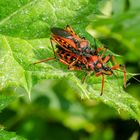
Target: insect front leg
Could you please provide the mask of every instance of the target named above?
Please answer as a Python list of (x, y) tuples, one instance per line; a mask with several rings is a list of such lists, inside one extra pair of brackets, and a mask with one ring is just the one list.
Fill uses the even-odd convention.
[(124, 86), (126, 89), (126, 69), (124, 65), (117, 64), (111, 67), (112, 71), (113, 70), (121, 69), (123, 71), (124, 75)]
[(116, 61), (114, 56), (113, 55), (109, 55), (105, 57), (103, 61), (103, 64), (107, 63), (110, 59), (111, 59), (114, 64), (115, 65), (110, 68), (113, 70), (121, 69), (123, 71), (124, 75), (124, 87), (126, 87), (126, 70), (125, 66), (118, 64), (117, 61)]
[(115, 59), (114, 55), (108, 54), (110, 55), (108, 55), (104, 58), (103, 63), (104, 64), (108, 62), (110, 59), (113, 63), (113, 64), (117, 65), (118, 64), (116, 60)]
[(103, 94), (104, 86), (104, 76), (102, 72), (102, 71), (98, 72), (96, 74), (97, 77), (101, 75), (102, 77), (102, 84), (100, 96), (104, 95)]
[(116, 61), (114, 56), (112, 54), (111, 58), (113, 62), (115, 65), (110, 68), (113, 70), (121, 69), (123, 71), (124, 75), (124, 86), (126, 89), (126, 69), (124, 65), (121, 65), (116, 62), (118, 61)]

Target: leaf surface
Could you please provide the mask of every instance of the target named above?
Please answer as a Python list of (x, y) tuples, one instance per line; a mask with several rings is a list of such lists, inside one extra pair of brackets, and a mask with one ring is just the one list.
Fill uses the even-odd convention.
[(97, 0), (77, 0), (79, 1), (71, 0), (64, 0), (60, 1), (56, 0), (25, 0), (21, 1), (15, 0), (11, 3), (11, 1), (10, 0), (4, 1), (6, 0), (1, 0), (0, 3), (0, 33), (6, 35), (20, 37), (28, 39), (37, 38), (42, 38), (47, 37), (50, 33), (50, 27), (54, 26), (63, 27), (67, 25), (68, 24), (72, 25), (73, 24), (85, 25), (87, 23), (86, 19), (88, 15), (92, 13), (96, 13), (97, 9), (97, 6), (101, 0), (95, 1)]
[(8, 132), (4, 130), (0, 130), (0, 139), (3, 140), (28, 140), (20, 136), (16, 135), (16, 133), (14, 132)]
[[(32, 87), (40, 80), (45, 79), (56, 79), (65, 78), (70, 81), (70, 87), (74, 88), (85, 99), (94, 99), (98, 101), (101, 101), (110, 106), (111, 106), (120, 112), (122, 110), (128, 113), (133, 118), (139, 120), (140, 116), (140, 109), (139, 102), (134, 98), (127, 93), (125, 93), (121, 85), (123, 85), (123, 74), (120, 72), (118, 72), (118, 79), (112, 76), (108, 77), (107, 75), (105, 78), (105, 85), (104, 92), (103, 96), (100, 96), (101, 86), (101, 77), (96, 77), (92, 74), (89, 76), (84, 84), (81, 83), (81, 80), (84, 75), (84, 72), (69, 71), (66, 66), (65, 66), (58, 61), (52, 61), (36, 65), (33, 65), (33, 63), (39, 60), (51, 57), (54, 57), (52, 50), (50, 45), (49, 38), (45, 39), (39, 39), (43, 37), (48, 37), (50, 33), (50, 27), (54, 26), (63, 27), (69, 23), (78, 26), (75, 30), (80, 30), (83, 25), (83, 30), (88, 21), (87, 16), (98, 11), (98, 6), (100, 3), (100, 1), (92, 0), (66, 1), (46, 0), (34, 0), (30, 1), (25, 0), (21, 2), (15, 0), (15, 3), (11, 4), (8, 0), (7, 1), (1, 0), (0, 3), (0, 34), (1, 32), (0, 39), (0, 89), (3, 89), (9, 86), (22, 86), (28, 93), (30, 95)], [(6, 2), (10, 3), (9, 6), (6, 6)], [(85, 36), (89, 35), (85, 32), (84, 32)], [(6, 9), (3, 9), (3, 4)], [(32, 40), (25, 40), (27, 39), (34, 39)]]

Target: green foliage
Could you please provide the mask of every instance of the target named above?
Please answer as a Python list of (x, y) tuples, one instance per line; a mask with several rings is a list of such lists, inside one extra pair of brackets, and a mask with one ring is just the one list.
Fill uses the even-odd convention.
[(0, 139), (3, 140), (8, 140), (12, 139), (17, 140), (26, 140), (26, 139), (20, 136), (17, 136), (16, 133), (12, 132), (8, 132), (4, 130), (0, 130)]
[[(85, 19), (91, 12), (95, 12), (96, 10), (97, 4), (101, 1), (96, 2), (96, 0), (77, 0), (79, 1), (70, 0), (69, 2), (64, 0), (63, 1), (51, 0), (38, 0), (30, 1), (24, 0), (21, 2), (17, 1), (19, 0), (14, 0), (13, 4), (11, 2), (7, 0), (8, 1), (1, 0), (0, 5), (0, 20), (1, 18), (0, 27), (0, 32), (5, 35), (20, 37), (23, 37), (28, 39), (45, 37), (46, 38), (50, 33), (50, 27), (53, 26), (64, 26), (69, 23), (71, 24), (75, 24), (80, 21), (83, 24), (87, 20)], [(86, 15), (83, 19), (83, 17), (81, 18), (82, 14)], [(9, 3), (9, 5), (6, 4)]]
[[(140, 30), (139, 21), (140, 21), (139, 14), (137, 9), (135, 10), (131, 10), (131, 8), (128, 12), (124, 13), (116, 14), (110, 18), (106, 19), (103, 19), (101, 18), (94, 22), (93, 23), (93, 27), (97, 29), (97, 31), (99, 31), (103, 35), (114, 39), (121, 43), (125, 48), (122, 49), (125, 50), (129, 53), (125, 53), (126, 59), (127, 57), (126, 61), (131, 60), (135, 61), (139, 59), (140, 57), (139, 53), (140, 49), (140, 47), (138, 47), (140, 43), (139, 36), (140, 38), (140, 35), (138, 31)], [(131, 53), (128, 52), (132, 51), (131, 52)]]
[(0, 110), (4, 109), (5, 107), (9, 105), (13, 100), (14, 102), (15, 97), (13, 96), (0, 95)]
[[(139, 24), (140, 20), (139, 15), (139, 7), (131, 0), (130, 1), (130, 8), (126, 7), (126, 3), (122, 1), (118, 2), (113, 1), (113, 16), (107, 17), (103, 12), (106, 6), (112, 3), (108, 0), (80, 0), (76, 1), (72, 0), (67, 1), (65, 0), (61, 1), (51, 0), (21, 0), (23, 1), (14, 0), (12, 3), (8, 0), (1, 0), (0, 3), (0, 78), (0, 89), (2, 94), (0, 97), (0, 111), (17, 98), (20, 94), (22, 95), (25, 91), (22, 90), (25, 89), (31, 99), (32, 104), (28, 106), (28, 101), (24, 98), (24, 105), (17, 103), (12, 109), (19, 113), (15, 117), (11, 117), (12, 123), (7, 125), (12, 126), (13, 123), (26, 116), (26, 114), (30, 114), (30, 109), (33, 110), (37, 108), (40, 111), (32, 111), (37, 114), (41, 114), (48, 117), (61, 122), (67, 127), (73, 130), (85, 129), (89, 132), (94, 131), (95, 127), (90, 121), (92, 112), (96, 111), (94, 121), (98, 121), (98, 115), (101, 111), (105, 115), (109, 109), (106, 110), (110, 105), (109, 112), (114, 108), (118, 111), (120, 115), (126, 119), (131, 118), (140, 121), (140, 102), (125, 91), (121, 85), (123, 85), (123, 72), (116, 72), (118, 78), (111, 76), (105, 76), (105, 87), (103, 96), (100, 96), (101, 86), (101, 77), (95, 77), (92, 73), (91, 77), (87, 77), (86, 82), (82, 85), (81, 80), (84, 75), (84, 72), (69, 71), (66, 66), (65, 66), (58, 61), (52, 61), (35, 65), (33, 63), (46, 58), (53, 57), (53, 52), (49, 41), (50, 33), (50, 27), (60, 27), (64, 28), (67, 24), (71, 25), (79, 35), (86, 36), (92, 45), (94, 42), (94, 38), (85, 31), (86, 26), (88, 32), (96, 32), (97, 37), (101, 37), (105, 40), (111, 41), (106, 45), (111, 49), (106, 53), (117, 53), (124, 57), (119, 57), (115, 54), (117, 58), (124, 62), (129, 61), (135, 61), (139, 60), (139, 56), (140, 46), (140, 41), (139, 39), (140, 35), (138, 31), (140, 28)], [(74, 94), (79, 94), (82, 99), (94, 103), (100, 102), (105, 103), (99, 107), (94, 107), (94, 110), (83, 107), (84, 101), (81, 104), (76, 102), (76, 98)], [(4, 137), (17, 139), (22, 139), (13, 133), (2, 130), (0, 136), (5, 140)], [(113, 139), (113, 132), (109, 127), (104, 133), (103, 137), (107, 139)], [(6, 95), (4, 90), (8, 87), (15, 87), (17, 88), (12, 95), (6, 89)], [(30, 128), (31, 121), (29, 118), (29, 125), (25, 123), (19, 130), (24, 132), (24, 128)], [(101, 132), (96, 130), (98, 135), (92, 137), (98, 139)], [(103, 119), (99, 117), (99, 122), (109, 116), (103, 115)], [(40, 81), (45, 79), (51, 82), (40, 83)], [(131, 74), (127, 73), (127, 78), (131, 78)], [(105, 113), (101, 110), (105, 107)], [(43, 110), (50, 113), (45, 114)], [(89, 114), (85, 115), (88, 109)], [(100, 46), (100, 41), (98, 41), (98, 46)], [(111, 116), (113, 114), (110, 113), (107, 115)], [(33, 86), (39, 83), (35, 88)], [(67, 105), (67, 110), (65, 109), (65, 105)], [(117, 116), (114, 112), (113, 116)], [(40, 121), (38, 127), (40, 128)], [(44, 129), (47, 127), (43, 125)], [(109, 11), (108, 14), (112, 15)], [(50, 79), (56, 79), (51, 81)], [(52, 86), (54, 83), (55, 87)]]

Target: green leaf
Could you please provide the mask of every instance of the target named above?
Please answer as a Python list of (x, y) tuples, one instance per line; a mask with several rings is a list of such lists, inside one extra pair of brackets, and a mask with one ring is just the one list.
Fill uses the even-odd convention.
[[(27, 85), (26, 77), (25, 73), (27, 73), (22, 68), (19, 63), (20, 62), (15, 61), (14, 57), (12, 56), (14, 55), (8, 40), (7, 37), (4, 36), (0, 36), (0, 61), (1, 59), (0, 64), (1, 69), (0, 72), (0, 89), (2, 89), (8, 86), (19, 86), (19, 85), (24, 87), (28, 92), (29, 90), (29, 89)], [(17, 41), (15, 40), (14, 40), (15, 42)], [(16, 49), (16, 46), (15, 47)]]
[(15, 100), (15, 96), (12, 96), (0, 95), (0, 112), (2, 110), (11, 103)]
[(131, 9), (140, 9), (140, 5), (138, 4), (139, 0), (130, 0), (130, 3)]
[(64, 0), (60, 1), (56, 0), (26, 0), (23, 1), (15, 0), (11, 3), (11, 1), (9, 0), (1, 0), (0, 3), (0, 33), (6, 35), (19, 37), (28, 38), (36, 38), (47, 37), (50, 33), (50, 27), (53, 26), (64, 26), (68, 24), (72, 25), (73, 24), (78, 23), (83, 25), (86, 23), (86, 19), (88, 15), (92, 13), (96, 13), (97, 9), (97, 5), (101, 0), (95, 1), (97, 0), (77, 0), (79, 1), (72, 0), (68, 0), (70, 1)]
[[(140, 33), (137, 31), (140, 30), (140, 25), (139, 27), (140, 19), (140, 15), (137, 9), (129, 10), (128, 12), (122, 13), (118, 15), (114, 15), (111, 17), (106, 18), (102, 18), (98, 17), (96, 21), (92, 21), (92, 28), (97, 32), (103, 36), (112, 38), (119, 42), (120, 42), (121, 45), (120, 46), (124, 48), (122, 50), (128, 51), (125, 58), (127, 58), (127, 60), (132, 61), (131, 58), (137, 60), (140, 58), (139, 51), (140, 51), (140, 47), (138, 47), (140, 44), (140, 39), (139, 41), (140, 35)], [(128, 53), (130, 52), (131, 50), (131, 53)], [(113, 47), (112, 45), (111, 47)], [(120, 6), (120, 3), (119, 4)]]
[[(119, 89), (119, 86), (123, 85), (123, 74), (122, 72), (118, 72), (118, 80), (114, 77), (113, 76), (109, 77), (106, 76), (106, 80), (105, 85), (104, 92), (103, 96), (100, 96), (101, 86), (101, 77), (98, 78), (92, 75), (88, 77), (87, 78), (86, 82), (83, 84), (81, 83), (81, 79), (76, 77), (79, 75), (84, 76), (82, 72), (79, 72), (69, 71), (66, 66), (65, 66), (58, 61), (53, 60), (49, 62), (40, 64), (33, 65), (32, 62), (33, 63), (39, 60), (37, 59), (42, 59), (46, 58), (53, 57), (53, 53), (48, 39), (42, 39), (26, 41), (21, 39), (1, 36), (1, 40), (3, 40), (4, 45), (3, 45), (8, 51), (10, 55), (6, 57), (7, 53), (1, 59), (4, 59), (5, 65), (7, 62), (8, 70), (8, 71), (13, 73), (9, 73), (10, 77), (7, 77), (6, 67), (3, 69), (2, 74), (3, 80), (1, 77), (1, 83), (3, 83), (2, 87), (4, 88), (5, 87), (12, 84), (13, 85), (20, 86), (24, 87), (27, 91), (31, 90), (32, 86), (38, 82), (38, 80), (45, 79), (54, 79), (65, 78), (71, 82), (70, 86), (79, 92), (80, 95), (84, 98), (93, 99), (104, 102), (106, 104), (115, 108), (120, 112), (122, 110), (128, 113), (132, 118), (139, 119), (139, 114), (140, 110), (139, 106), (139, 102), (128, 94), (124, 92), (122, 88)], [(5, 39), (7, 43), (5, 44)], [(12, 62), (12, 66), (10, 65)], [(21, 74), (22, 72), (22, 76), (21, 78)], [(119, 84), (118, 86), (118, 82), (119, 80)], [(1, 65), (2, 68), (4, 67)], [(10, 61), (9, 59), (10, 56)], [(14, 67), (14, 72), (13, 70)]]
[(16, 133), (14, 132), (8, 132), (4, 130), (0, 130), (0, 140), (26, 140), (26, 139), (20, 136), (16, 135)]
[(90, 99), (94, 99), (98, 101), (101, 101), (110, 106), (111, 106), (117, 110), (118, 112), (119, 113), (124, 112), (123, 111), (130, 115), (131, 117), (136, 119), (139, 120), (140, 118), (140, 103), (134, 98), (124, 91), (122, 87), (119, 86), (123, 84), (119, 82), (123, 79), (123, 77), (122, 73), (118, 73), (119, 77), (117, 80), (114, 76), (110, 77), (106, 76), (105, 84), (104, 93), (101, 97), (100, 95), (101, 83), (101, 78), (93, 77), (89, 77), (87, 83), (86, 83), (83, 85), (82, 86), (79, 80), (80, 79), (72, 79), (72, 83), (71, 83), (78, 91), (83, 93), (83, 98), (87, 97)]
[[(69, 23), (73, 25), (78, 26), (77, 30), (83, 26), (83, 30), (88, 21), (87, 16), (96, 12), (101, 1), (91, 0), (67, 1), (60, 2), (55, 0), (51, 1), (44, 0), (38, 1), (39, 0), (19, 2), (21, 3), (19, 5), (16, 0), (15, 2), (6, 7), (6, 3), (2, 0), (0, 3), (0, 19), (1, 17), (0, 26), (0, 33), (4, 35), (0, 35), (0, 68), (2, 68), (0, 71), (0, 89), (3, 89), (9, 86), (21, 86), (25, 88), (29, 95), (33, 86), (40, 80), (45, 79), (56, 79), (65, 78), (70, 81), (70, 86), (76, 90), (85, 99), (94, 99), (98, 101), (101, 101), (110, 106), (111, 106), (120, 112), (123, 111), (127, 112), (133, 118), (139, 120), (140, 116), (140, 109), (139, 102), (134, 98), (127, 93), (126, 94), (121, 86), (119, 90), (119, 86), (123, 85), (123, 74), (120, 72), (118, 72), (118, 79), (112, 76), (106, 76), (104, 92), (103, 96), (100, 96), (101, 86), (101, 77), (98, 78), (92, 75), (89, 76), (84, 84), (81, 83), (81, 80), (84, 75), (82, 72), (69, 71), (66, 66), (65, 66), (58, 61), (52, 61), (45, 63), (34, 65), (32, 63), (45, 58), (54, 57), (50, 44), (49, 39), (23, 40), (23, 39), (5, 36), (5, 35), (21, 37), (30, 39), (35, 38), (47, 37), (49, 34), (49, 28), (52, 26), (57, 26), (61, 27)], [(79, 20), (81, 25), (78, 24)], [(1, 8), (5, 6), (5, 9)], [(127, 17), (121, 17), (122, 19)], [(106, 24), (111, 21), (107, 21)], [(101, 22), (100, 25), (104, 23)], [(8, 10), (8, 12), (4, 11)]]
[(111, 11), (115, 14), (119, 14), (123, 13), (125, 9), (125, 5), (126, 1), (124, 0), (123, 1), (121, 0), (115, 1), (117, 0), (113, 0), (112, 4), (113, 2), (113, 6), (112, 10), (114, 11)]

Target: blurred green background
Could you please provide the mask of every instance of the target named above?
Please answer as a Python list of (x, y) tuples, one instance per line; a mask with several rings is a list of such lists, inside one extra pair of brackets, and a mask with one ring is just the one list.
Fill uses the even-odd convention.
[[(139, 124), (137, 121), (129, 119), (127, 115), (122, 112), (114, 110), (114, 109), (102, 103), (98, 102), (94, 100), (82, 100), (79, 94), (73, 89), (69, 87), (70, 81), (63, 79), (59, 80), (43, 80), (38, 83), (32, 90), (31, 101), (29, 100), (26, 92), (21, 88), (10, 87), (0, 92), (8, 95), (13, 93), (21, 97), (13, 102), (1, 112), (0, 117), (1, 128), (4, 127), (8, 131), (14, 131), (19, 135), (24, 137), (30, 140), (76, 140), (136, 140), (140, 139), (140, 129)], [(113, 0), (112, 2), (108, 1), (104, 7), (101, 7), (103, 15), (94, 17), (94, 21), (91, 14), (89, 17), (89, 24), (86, 29), (90, 34), (97, 38), (111, 50), (117, 54), (121, 55), (120, 62), (125, 64), (128, 72), (133, 73), (140, 73), (140, 4), (140, 0)], [(127, 83), (127, 87), (125, 90), (130, 94), (139, 100), (140, 100), (140, 83), (132, 77)], [(134, 77), (140, 80), (140, 76), (136, 76)], [(108, 16), (108, 18), (104, 17)]]

